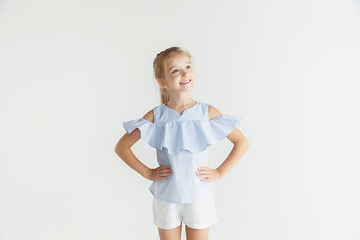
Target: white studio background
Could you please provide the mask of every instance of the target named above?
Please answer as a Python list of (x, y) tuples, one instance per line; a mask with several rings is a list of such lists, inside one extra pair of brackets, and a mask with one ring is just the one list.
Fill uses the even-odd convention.
[[(73, 240), (158, 239), (157, 228), (152, 223), (152, 196), (148, 189), (150, 182), (128, 167), (114, 152), (115, 144), (125, 132), (122, 123), (142, 116), (153, 107), (160, 104), (158, 90), (152, 75), (152, 62), (157, 53), (170, 46), (180, 46), (190, 51), (196, 62), (197, 83), (192, 93), (194, 99), (212, 104), (223, 113), (241, 117), (240, 130), (250, 142), (249, 150), (235, 167), (222, 179), (216, 183), (219, 189), (214, 196), (220, 222), (211, 228), (209, 239), (284, 240), (356, 240), (360, 239), (359, 147), (360, 59), (360, 1), (343, 0), (267, 1), (262, 0), (224, 1), (187, 0), (177, 1), (117, 1), (113, 0), (95, 1), (74, 0), (56, 1), (30, 1), (2, 0), (0, 7), (0, 240)], [(231, 143), (226, 139), (211, 147), (210, 165), (217, 168), (231, 150)], [(133, 148), (136, 155), (150, 167), (156, 167), (155, 151), (141, 139)]]

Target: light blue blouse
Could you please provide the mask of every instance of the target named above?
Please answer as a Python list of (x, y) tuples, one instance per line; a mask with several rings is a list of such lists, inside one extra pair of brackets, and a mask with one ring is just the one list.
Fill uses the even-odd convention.
[(142, 118), (122, 123), (128, 134), (137, 128), (140, 130), (142, 139), (152, 147), (156, 149), (157, 155), (157, 160), (160, 166), (171, 166), (173, 173), (164, 180), (153, 182), (149, 188), (152, 194), (157, 198), (164, 201), (178, 203), (192, 203), (206, 200), (216, 192), (217, 186), (212, 182), (202, 182), (196, 175), (198, 167), (208, 166), (208, 147), (223, 139), (232, 132), (236, 125), (240, 124), (241, 118), (236, 117), (229, 115), (222, 115), (210, 121), (208, 115), (209, 104), (197, 102), (194, 106), (184, 110), (181, 116), (178, 111), (170, 108), (163, 104), (153, 108), (154, 116), (154, 123), (148, 121)]

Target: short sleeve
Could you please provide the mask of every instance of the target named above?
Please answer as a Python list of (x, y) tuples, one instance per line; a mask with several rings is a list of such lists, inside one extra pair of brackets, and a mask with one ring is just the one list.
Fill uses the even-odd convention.
[(161, 146), (160, 141), (161, 137), (157, 136), (160, 130), (155, 126), (157, 125), (143, 118), (139, 118), (134, 120), (128, 121), (123, 123), (123, 126), (127, 133), (129, 134), (135, 130), (137, 128), (140, 130), (141, 134), (141, 138), (146, 142), (152, 147), (159, 149), (161, 149), (160, 146)]
[(152, 123), (143, 118), (138, 118), (140, 119), (137, 119), (129, 121), (123, 123), (123, 126), (127, 133), (129, 134), (135, 130), (137, 128), (139, 128), (139, 130), (149, 128), (151, 124)]
[(213, 144), (219, 141), (220, 141), (226, 137), (234, 130), (235, 126), (239, 126), (242, 119), (231, 115), (222, 115), (209, 121), (210, 126), (209, 133), (210, 138), (211, 136), (211, 140), (209, 143)]

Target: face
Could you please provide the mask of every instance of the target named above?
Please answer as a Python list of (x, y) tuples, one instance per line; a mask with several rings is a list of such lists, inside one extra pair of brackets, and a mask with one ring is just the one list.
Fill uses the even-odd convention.
[(185, 54), (177, 53), (168, 60), (165, 75), (165, 79), (158, 80), (161, 87), (165, 87), (170, 93), (185, 92), (189, 92), (193, 87), (195, 76), (190, 60)]

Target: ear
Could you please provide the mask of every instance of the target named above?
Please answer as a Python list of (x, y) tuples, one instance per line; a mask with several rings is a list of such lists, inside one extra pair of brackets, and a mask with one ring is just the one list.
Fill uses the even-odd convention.
[(157, 78), (157, 81), (160, 87), (162, 88), (166, 88), (166, 83), (164, 79), (162, 78)]

